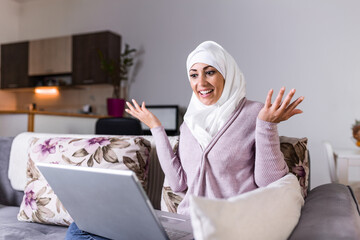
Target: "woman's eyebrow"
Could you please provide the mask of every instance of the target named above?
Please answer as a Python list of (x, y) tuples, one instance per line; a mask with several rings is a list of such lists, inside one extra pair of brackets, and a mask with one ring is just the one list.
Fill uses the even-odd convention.
[(208, 65), (204, 67), (203, 70), (206, 70), (208, 68), (212, 68), (212, 66), (210, 65)]
[[(206, 70), (208, 68), (212, 68), (212, 66), (210, 65), (208, 65), (204, 67), (203, 70)], [(190, 69), (189, 72), (192, 71), (197, 71), (197, 69)]]

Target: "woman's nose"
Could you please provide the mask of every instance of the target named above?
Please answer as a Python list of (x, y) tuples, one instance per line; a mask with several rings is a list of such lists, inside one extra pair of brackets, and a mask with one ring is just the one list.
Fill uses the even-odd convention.
[(206, 76), (202, 74), (200, 75), (199, 76), (199, 84), (202, 85), (206, 85), (207, 81), (206, 80)]

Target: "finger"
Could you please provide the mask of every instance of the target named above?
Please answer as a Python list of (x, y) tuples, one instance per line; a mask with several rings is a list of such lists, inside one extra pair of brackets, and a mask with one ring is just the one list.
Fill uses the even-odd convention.
[(137, 100), (132, 99), (134, 105), (136, 110), (141, 111), (141, 109), (139, 105), (136, 101)]
[(127, 102), (126, 103), (129, 108), (130, 109), (125, 109), (126, 112), (135, 117), (137, 117), (137, 112), (136, 111), (131, 104), (132, 103)]
[(275, 109), (278, 109), (280, 105), (285, 91), (285, 87), (282, 87), (279, 92), (278, 95), (275, 100), (272, 106), (274, 106)]
[(150, 111), (146, 108), (146, 104), (144, 100), (142, 103), (142, 106), (141, 107), (144, 112), (148, 113)]
[(129, 109), (125, 109), (126, 112), (133, 116), (134, 116), (131, 110)]
[(135, 110), (131, 103), (130, 102), (126, 102), (126, 103), (128, 107), (131, 111), (135, 111)]
[(285, 101), (281, 103), (280, 109), (282, 110), (287, 108), (290, 103), (291, 100), (295, 93), (295, 89), (292, 89), (285, 98), (284, 100)]
[(290, 114), (287, 119), (291, 118), (292, 116), (303, 113), (303, 111), (299, 109), (294, 109)]
[(133, 111), (129, 109), (125, 109), (125, 111), (134, 117), (138, 118), (137, 117), (137, 116), (136, 112)]
[(302, 96), (300, 97), (294, 101), (288, 106), (287, 110), (290, 111), (294, 110), (303, 100), (305, 98)]
[(267, 95), (265, 103), (265, 108), (270, 108), (271, 106), (271, 100), (273, 92), (273, 89), (270, 89)]
[(303, 101), (304, 97), (302, 96), (300, 97), (292, 103), (289, 106), (286, 110), (286, 112), (284, 114), (284, 120), (286, 120), (297, 114), (303, 113), (303, 111), (299, 109), (296, 108), (298, 105), (299, 104)]

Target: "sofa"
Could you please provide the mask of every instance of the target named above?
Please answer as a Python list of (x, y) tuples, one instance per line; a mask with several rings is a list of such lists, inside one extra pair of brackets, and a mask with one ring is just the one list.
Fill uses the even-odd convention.
[[(145, 159), (144, 155), (148, 157), (146, 162), (138, 161), (137, 165), (129, 159), (130, 157), (124, 157), (123, 161), (128, 161), (127, 166), (136, 167), (137, 175), (140, 178), (146, 177), (144, 187), (154, 208), (174, 212), (181, 197), (171, 191), (164, 181), (164, 175), (160, 167), (156, 153), (156, 148), (151, 136), (126, 137), (119, 140), (119, 136), (100, 139), (98, 135), (52, 135), (32, 133), (26, 133), (13, 137), (0, 137), (0, 239), (64, 239), (65, 234), (70, 220), (64, 217), (58, 222), (49, 224), (45, 218), (36, 215), (34, 219), (30, 220), (26, 218), (20, 221), (26, 211), (22, 210), (24, 203), (24, 190), (19, 190), (11, 176), (15, 177), (20, 184), (27, 178), (36, 176), (36, 170), (29, 168), (30, 159), (48, 157), (52, 154), (53, 160), (59, 157), (53, 148), (55, 144), (60, 150), (63, 161), (73, 164), (76, 159), (81, 159), (81, 163), (92, 167), (99, 163), (98, 158), (101, 149), (102, 157), (108, 156), (108, 165), (116, 154), (124, 154), (115, 151), (122, 151), (124, 139), (131, 139), (139, 149), (143, 149), (142, 153), (138, 150), (131, 150), (137, 159)], [(310, 169), (309, 156), (306, 144), (308, 139), (285, 138), (281, 138), (281, 147), (290, 170), (297, 176), (302, 187), (305, 200), (299, 220), (288, 239), (294, 240), (299, 239), (360, 239), (360, 213), (357, 201), (350, 187), (344, 185), (332, 183), (321, 185), (310, 190), (309, 167)], [(84, 152), (90, 153), (91, 151), (88, 144), (80, 150), (72, 150), (71, 156), (65, 154), (71, 150), (71, 146), (79, 146), (83, 138), (95, 138), (100, 141), (109, 140), (108, 146), (102, 142), (94, 153), (85, 156)], [(177, 136), (169, 138), (173, 147), (176, 148)], [(39, 143), (46, 143), (50, 148), (38, 150)], [(26, 170), (10, 174), (14, 169), (23, 168), (26, 163)], [(24, 186), (19, 187), (24, 189), (34, 183), (34, 178)], [(55, 139), (57, 144), (49, 142), (48, 138)], [(14, 155), (20, 159), (12, 163)], [(118, 147), (113, 152), (109, 146)], [(138, 166), (144, 167), (145, 171), (141, 170)], [(20, 160), (26, 162), (20, 164)]]

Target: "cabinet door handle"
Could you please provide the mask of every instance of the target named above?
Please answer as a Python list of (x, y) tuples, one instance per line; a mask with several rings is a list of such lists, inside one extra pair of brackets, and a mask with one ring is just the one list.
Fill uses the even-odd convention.
[(92, 79), (87, 79), (82, 81), (84, 82), (82, 83), (86, 83), (84, 84), (88, 83), (92, 83), (95, 81)]

